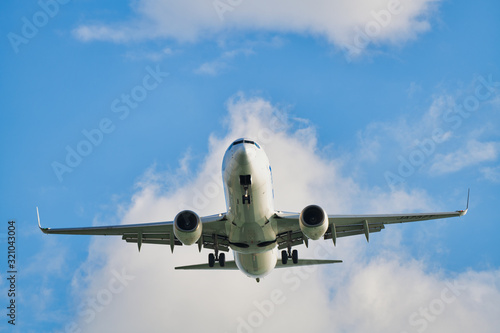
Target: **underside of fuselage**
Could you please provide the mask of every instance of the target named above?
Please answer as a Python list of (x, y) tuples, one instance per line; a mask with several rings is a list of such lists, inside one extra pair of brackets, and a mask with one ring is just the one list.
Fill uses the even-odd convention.
[(275, 267), (277, 262), (277, 258), (276, 253), (274, 249), (263, 252), (257, 253), (242, 253), (234, 252), (235, 260), (236, 264), (240, 271), (244, 273), (248, 276), (254, 278), (261, 278), (265, 276), (271, 272)]
[(275, 251), (276, 245), (276, 233), (270, 220), (274, 212), (274, 204), (271, 169), (267, 155), (258, 144), (251, 140), (245, 139), (240, 139), (233, 142), (225, 153), (222, 170), (227, 210), (227, 218), (226, 227), (229, 231), (229, 243), (234, 252), (236, 262), (239, 269), (249, 276), (258, 278), (267, 274), (275, 267), (277, 259)]

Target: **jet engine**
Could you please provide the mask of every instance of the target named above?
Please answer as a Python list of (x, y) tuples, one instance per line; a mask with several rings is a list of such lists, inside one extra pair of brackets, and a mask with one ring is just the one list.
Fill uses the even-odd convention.
[(315, 240), (317, 240), (323, 236), (328, 228), (329, 224), (328, 221), (328, 217), (325, 211), (320, 207), (316, 205), (310, 205), (303, 209), (300, 215), (299, 220), (301, 230), (306, 237)]
[(192, 211), (188, 210), (184, 210), (177, 214), (174, 220), (174, 234), (179, 241), (184, 245), (191, 245), (198, 241), (201, 236), (202, 232), (202, 225), (200, 217)]

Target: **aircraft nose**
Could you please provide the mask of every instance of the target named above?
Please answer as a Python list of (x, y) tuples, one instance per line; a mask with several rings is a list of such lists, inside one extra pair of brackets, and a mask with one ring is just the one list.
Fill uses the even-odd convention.
[(255, 157), (256, 153), (255, 149), (253, 147), (246, 145), (242, 145), (235, 153), (234, 157), (236, 161), (239, 165), (248, 165), (251, 161)]

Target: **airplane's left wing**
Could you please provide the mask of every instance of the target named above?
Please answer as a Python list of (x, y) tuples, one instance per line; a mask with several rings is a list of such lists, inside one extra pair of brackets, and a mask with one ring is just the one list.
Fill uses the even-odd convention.
[[(323, 237), (325, 239), (332, 239), (335, 245), (337, 238), (356, 235), (365, 235), (368, 242), (369, 238), (369, 233), (378, 232), (385, 228), (386, 224), (413, 222), (463, 216), (467, 213), (467, 209), (451, 212), (422, 213), (406, 214), (386, 214), (364, 215), (328, 215), (328, 228)], [(277, 240), (279, 249), (284, 249), (305, 243), (307, 247), (308, 239), (301, 231), (299, 220), (300, 214), (294, 213), (276, 212), (273, 217), (275, 221), (278, 232), (278, 236)]]
[[(183, 244), (175, 237), (173, 230), (173, 221), (120, 225), (86, 227), (68, 228), (43, 228), (40, 223), (39, 211), (37, 207), (37, 217), (40, 230), (46, 234), (88, 235), (121, 236), (126, 242), (137, 243), (140, 251), (142, 243), (169, 245), (172, 251), (177, 244), (179, 246)], [(202, 223), (202, 234), (198, 242), (199, 250), (203, 247), (211, 249), (217, 248), (222, 251), (229, 251), (229, 244), (225, 229), (226, 213), (213, 215), (200, 218)]]

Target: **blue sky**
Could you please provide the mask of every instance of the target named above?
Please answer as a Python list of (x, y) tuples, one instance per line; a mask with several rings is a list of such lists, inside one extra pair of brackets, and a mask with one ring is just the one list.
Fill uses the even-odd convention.
[[(493, 332), (499, 323), (491, 309), (499, 310), (500, 278), (497, 235), (500, 231), (496, 209), (500, 192), (500, 46), (500, 7), (495, 1), (467, 2), (439, 1), (380, 1), (300, 2), (198, 1), (184, 2), (144, 0), (109, 4), (94, 1), (43, 1), (26, 4), (10, 1), (2, 4), (0, 25), (4, 39), (0, 53), (2, 89), (0, 207), (4, 248), (8, 219), (16, 219), (18, 237), (18, 325), (14, 328), (1, 319), (1, 332), (66, 332), (72, 323), (83, 332), (104, 331), (116, 315), (117, 329), (134, 332), (135, 325), (157, 332), (166, 327), (200, 329), (195, 322), (187, 324), (179, 311), (188, 307), (215, 332), (220, 317), (223, 331), (246, 331), (268, 332), (300, 308), (303, 298), (316, 310), (306, 328), (321, 332), (333, 327), (337, 331), (432, 332), (454, 331), (481, 323), (482, 332)], [(173, 267), (180, 263), (206, 261), (206, 254), (187, 248), (170, 255), (167, 248), (150, 246), (137, 255), (136, 247), (111, 238), (44, 236), (37, 228), (35, 206), (39, 206), (43, 225), (56, 227), (145, 222), (170, 219), (187, 204), (193, 204), (193, 187), (203, 191), (204, 181), (219, 177), (223, 153), (232, 140), (245, 134), (261, 141), (273, 166), (277, 209), (299, 211), (309, 203), (321, 204), (331, 214), (465, 209), (467, 187), (471, 188), (470, 211), (465, 218), (392, 227), (372, 236), (369, 245), (360, 237), (339, 242), (328, 258), (345, 259), (342, 265), (306, 273), (296, 289), (287, 273), (275, 272), (259, 286), (245, 276), (212, 274), (174, 274)], [(135, 278), (89, 321), (78, 307), (107, 288), (115, 273), (126, 269)], [(452, 281), (468, 286), (432, 320), (411, 316), (423, 306), (435, 304)], [(285, 298), (268, 317), (257, 307), (278, 289)], [(199, 209), (199, 214), (212, 214), (224, 209), (224, 199), (220, 192)], [(2, 303), (8, 302), (4, 259), (0, 285)], [(68, 149), (86, 153), (71, 166), (67, 164)], [(303, 322), (288, 318), (287, 330), (302, 330)], [(254, 313), (261, 313), (262, 323), (250, 324)], [(189, 288), (194, 281), (206, 282), (200, 290)], [(218, 311), (213, 312), (209, 299), (215, 297)], [(83, 132), (96, 134), (92, 145)], [(382, 321), (390, 310), (397, 308), (392, 318)], [(377, 288), (377, 281), (395, 288)], [(372, 303), (377, 298), (387, 299), (386, 304)], [(55, 171), (55, 166), (67, 165), (65, 171)], [(134, 302), (148, 305), (137, 311)], [(269, 126), (278, 118), (281, 126)]]

